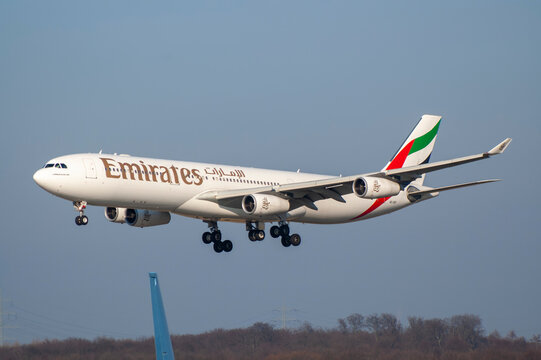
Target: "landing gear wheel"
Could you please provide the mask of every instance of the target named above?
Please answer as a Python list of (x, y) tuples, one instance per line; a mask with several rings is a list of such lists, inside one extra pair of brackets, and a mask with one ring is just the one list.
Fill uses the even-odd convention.
[(265, 232), (262, 230), (255, 230), (254, 235), (255, 240), (260, 241), (264, 240), (265, 236)]
[(286, 224), (280, 226), (280, 231), (282, 236), (288, 236), (290, 231), (289, 226)]
[(80, 215), (76, 216), (75, 221), (76, 225), (80, 226), (81, 225), (87, 225), (89, 220), (88, 221), (88, 217), (84, 215), (84, 211), (86, 208), (87, 202), (85, 201), (74, 201), (73, 204), (74, 208), (79, 214)]
[(278, 238), (281, 234), (281, 232), (280, 227), (276, 226), (272, 226), (270, 230), (270, 235), (274, 238)]
[(224, 250), (224, 246), (222, 242), (214, 242), (213, 248), (216, 253), (220, 253)]
[(212, 238), (212, 234), (209, 232), (204, 232), (202, 236), (202, 239), (203, 243), (208, 244), (210, 244), (211, 243), (213, 239)]
[(281, 241), (282, 245), (285, 247), (289, 247), (291, 244), (290, 237), (288, 236), (282, 236)]
[(292, 234), (289, 239), (291, 245), (295, 246), (299, 246), (301, 242), (301, 238), (299, 234)]
[(223, 251), (228, 252), (230, 252), (233, 248), (233, 244), (230, 240), (226, 240), (222, 243)]
[(253, 242), (257, 240), (255, 236), (256, 230), (250, 230), (248, 234), (249, 240)]
[(217, 231), (212, 232), (212, 241), (216, 243), (217, 243), (221, 242), (222, 236), (221, 237), (221, 233), (218, 229)]

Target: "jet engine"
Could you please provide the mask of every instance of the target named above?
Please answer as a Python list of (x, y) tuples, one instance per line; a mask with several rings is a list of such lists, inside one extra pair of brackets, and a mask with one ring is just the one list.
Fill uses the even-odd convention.
[(287, 212), (290, 207), (289, 201), (280, 197), (272, 195), (262, 194), (253, 194), (244, 196), (242, 200), (242, 210), (249, 215), (254, 215), (260, 217), (275, 215)]
[(127, 209), (126, 208), (106, 207), (105, 210), (105, 216), (110, 222), (121, 223), (125, 223), (126, 221), (126, 213)]
[(400, 184), (388, 179), (376, 177), (361, 177), (354, 180), (353, 185), (352, 185), (354, 193), (361, 198), (374, 199), (393, 196), (398, 194), (401, 189)]
[(168, 224), (170, 222), (171, 216), (169, 212), (163, 212), (148, 210), (132, 209), (109, 207), (105, 208), (105, 216), (109, 221), (119, 223), (126, 223), (131, 226), (140, 227), (145, 227)]

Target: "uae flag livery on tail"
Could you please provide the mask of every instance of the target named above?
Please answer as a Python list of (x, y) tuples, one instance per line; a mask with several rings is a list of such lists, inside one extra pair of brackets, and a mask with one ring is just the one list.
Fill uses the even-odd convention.
[[(385, 166), (381, 171), (396, 169), (428, 163), (431, 154), (433, 150), (442, 116), (428, 115), (423, 115), (421, 119), (401, 146), (397, 152)], [(351, 220), (362, 218), (370, 214), (386, 202), (391, 197), (383, 197), (375, 200), (373, 204), (366, 210), (359, 215)], [(424, 175), (418, 181), (419, 186), (423, 184)]]
[(391, 160), (382, 170), (389, 170), (418, 165), (428, 162), (431, 154), (433, 150), (442, 116), (427, 115), (423, 115), (420, 121), (416, 126)]

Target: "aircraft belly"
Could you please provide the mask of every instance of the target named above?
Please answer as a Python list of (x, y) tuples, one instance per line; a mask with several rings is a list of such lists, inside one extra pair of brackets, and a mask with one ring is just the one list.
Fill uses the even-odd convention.
[(348, 222), (362, 211), (370, 206), (372, 200), (362, 199), (354, 195), (344, 196), (345, 203), (339, 202), (335, 200), (331, 199), (320, 200), (315, 202), (317, 210), (307, 208), (306, 213), (304, 216), (295, 221), (320, 224), (331, 224), (344, 223)]
[(319, 210), (308, 209), (303, 217), (293, 221), (301, 222), (323, 224), (334, 224), (358, 221), (386, 214), (400, 209), (411, 204), (402, 191), (399, 195), (390, 198), (374, 199), (368, 199), (360, 198), (352, 194), (344, 197), (347, 203), (341, 203), (331, 199), (321, 200), (314, 203)]
[(232, 208), (224, 206), (214, 202), (192, 198), (176, 208), (173, 212), (179, 215), (187, 216), (205, 219), (213, 219), (227, 221), (244, 221), (246, 215), (241, 208)]

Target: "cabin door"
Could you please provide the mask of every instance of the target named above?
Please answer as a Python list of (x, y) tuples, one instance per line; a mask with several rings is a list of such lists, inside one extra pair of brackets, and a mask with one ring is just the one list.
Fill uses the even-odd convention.
[(85, 168), (86, 178), (92, 179), (96, 179), (97, 177), (97, 173), (95, 165), (94, 160), (89, 158), (85, 158), (84, 160), (83, 158)]

